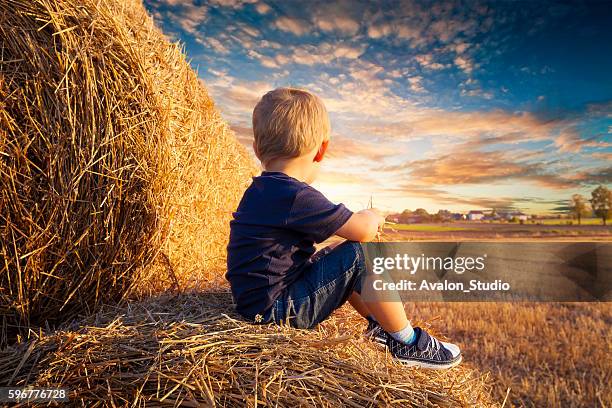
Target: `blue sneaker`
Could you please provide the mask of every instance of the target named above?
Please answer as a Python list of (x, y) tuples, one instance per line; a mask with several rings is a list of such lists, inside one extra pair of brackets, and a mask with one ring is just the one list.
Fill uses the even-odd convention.
[(368, 325), (366, 331), (364, 332), (365, 337), (379, 345), (386, 347), (388, 334), (380, 325), (377, 321), (368, 318)]
[(440, 341), (419, 327), (415, 327), (416, 339), (415, 344), (409, 345), (395, 340), (392, 336), (388, 335), (386, 345), (392, 355), (395, 359), (408, 366), (417, 366), (430, 369), (447, 369), (458, 365), (462, 360), (462, 356), (459, 347), (453, 344)]

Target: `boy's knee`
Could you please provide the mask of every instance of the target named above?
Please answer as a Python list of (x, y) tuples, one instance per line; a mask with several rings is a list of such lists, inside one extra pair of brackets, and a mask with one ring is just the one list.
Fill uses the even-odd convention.
[(345, 244), (351, 249), (354, 262), (359, 263), (359, 267), (365, 272), (365, 257), (363, 248), (361, 243), (356, 241), (346, 241)]
[(344, 267), (345, 270), (351, 270), (355, 280), (355, 290), (360, 293), (362, 279), (366, 276), (366, 269), (365, 258), (363, 248), (361, 243), (356, 241), (349, 241), (347, 240), (336, 248), (340, 251), (342, 251), (342, 255)]
[(345, 240), (345, 241), (338, 245), (335, 249), (337, 249), (341, 248), (346, 249), (350, 248), (356, 257), (362, 257), (363, 253), (363, 248), (361, 243), (357, 241), (353, 241)]

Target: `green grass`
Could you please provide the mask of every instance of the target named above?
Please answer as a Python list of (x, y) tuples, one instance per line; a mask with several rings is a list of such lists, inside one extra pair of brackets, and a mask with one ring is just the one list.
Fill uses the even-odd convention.
[[(568, 225), (568, 222), (572, 222), (572, 225), (578, 225), (578, 221), (569, 219), (546, 219), (542, 220), (533, 220), (537, 223), (540, 223), (544, 225)], [(601, 218), (583, 218), (581, 221), (581, 225), (603, 225)], [(612, 225), (612, 221), (608, 220), (607, 223)]]
[(470, 230), (469, 228), (450, 226), (442, 225), (420, 224), (396, 224), (394, 225), (390, 225), (389, 227), (399, 231), (412, 231), (435, 232), (442, 232), (463, 231)]

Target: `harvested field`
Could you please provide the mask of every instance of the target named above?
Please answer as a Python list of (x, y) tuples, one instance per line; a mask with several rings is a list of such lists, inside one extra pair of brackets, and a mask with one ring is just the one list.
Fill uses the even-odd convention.
[(492, 397), (499, 402), (508, 396), (506, 406), (527, 407), (610, 407), (612, 403), (612, 371), (610, 326), (612, 322), (612, 303), (417, 303), (409, 307), (408, 314), (428, 321), (462, 346), (466, 361), (483, 372), (490, 373), (493, 383)]
[(612, 226), (597, 225), (592, 223), (586, 225), (548, 224), (527, 223), (523, 224), (514, 223), (464, 222), (453, 222), (447, 223), (402, 224), (390, 225), (385, 230), (385, 239), (390, 241), (417, 240), (498, 240), (502, 239), (517, 240), (543, 239), (548, 240), (612, 240)]

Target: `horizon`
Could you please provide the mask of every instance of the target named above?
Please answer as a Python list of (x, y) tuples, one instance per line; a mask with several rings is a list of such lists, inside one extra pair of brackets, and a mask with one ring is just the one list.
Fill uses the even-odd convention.
[(332, 123), (332, 137), (328, 154), (316, 186), (333, 201), (346, 203), (353, 210), (366, 208), (371, 196), (375, 206), (385, 211), (423, 208), (432, 214), (442, 209), (458, 212), (496, 208), (543, 214), (562, 210), (575, 192), (590, 198), (590, 192), (599, 185), (610, 186), (612, 178), (612, 79), (611, 31), (606, 27), (612, 19), (612, 10), (606, 2), (563, 3), (537, 2), (458, 2), (394, 1), (381, 5), (371, 2), (275, 2), (227, 0), (201, 1), (145, 0), (145, 5), (167, 36), (184, 44), (189, 59), (239, 140), (252, 152), (251, 110), (266, 91), (283, 85), (310, 89), (325, 101)]

